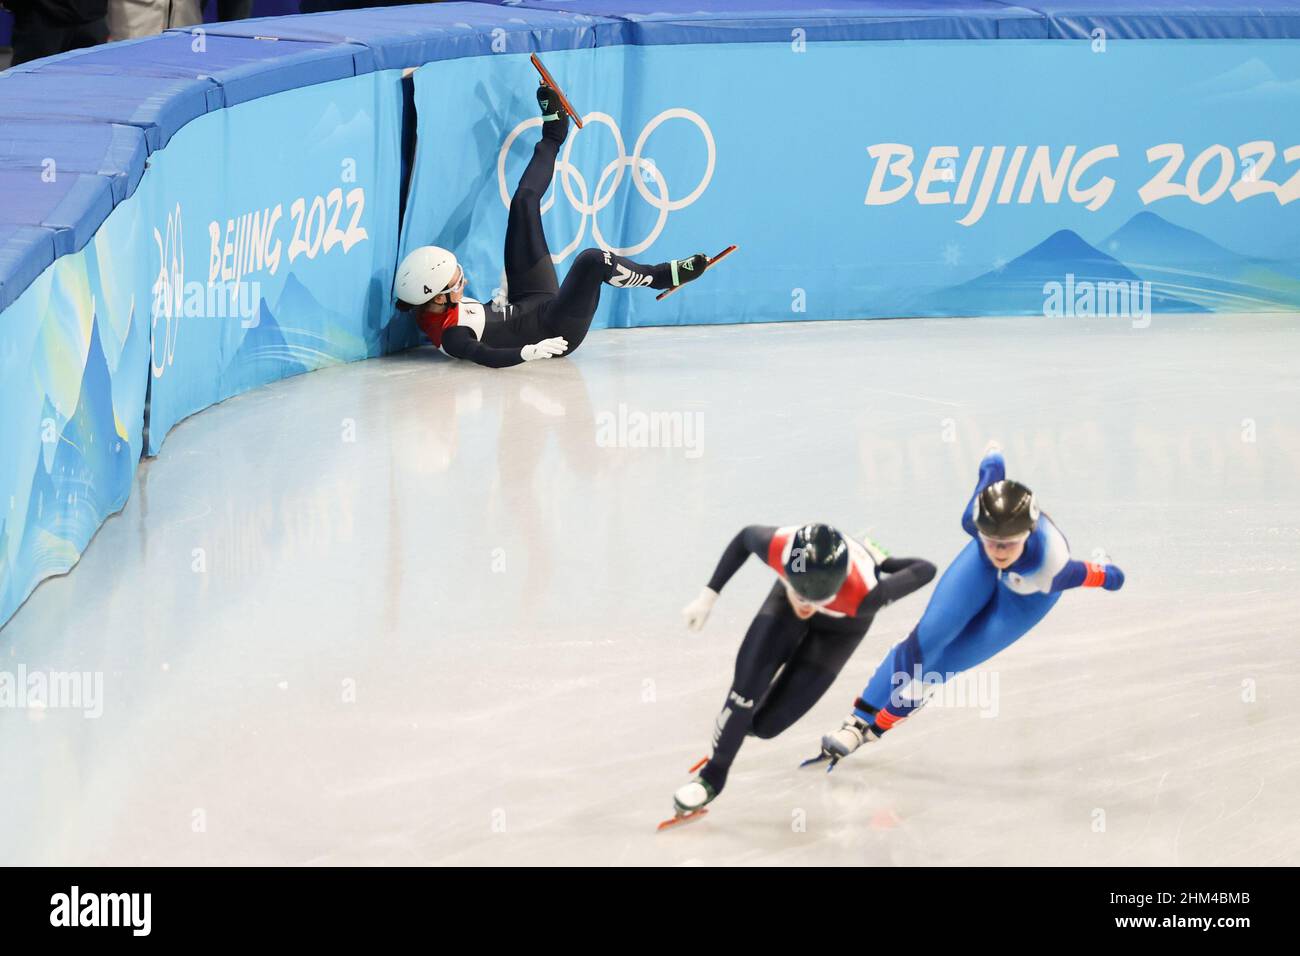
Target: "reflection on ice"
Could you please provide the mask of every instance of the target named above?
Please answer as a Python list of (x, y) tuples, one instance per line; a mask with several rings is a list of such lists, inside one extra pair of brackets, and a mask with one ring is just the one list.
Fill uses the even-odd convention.
[[(144, 468), (125, 514), (108, 522), (71, 575), (44, 584), (0, 635), (0, 672), (102, 674), (101, 717), (68, 708), (0, 708), (0, 859), (17, 863), (432, 863), (437, 862), (1298, 864), (1300, 839), (1291, 799), (1300, 784), (1300, 587), (1300, 412), (1296, 318), (1159, 318), (1146, 330), (1100, 320), (933, 320), (595, 332), (577, 356), (494, 374), (419, 351), (286, 381), (220, 405), (182, 425)], [(779, 739), (747, 742), (708, 818), (660, 836), (653, 832), (688, 767), (703, 754), (742, 631), (771, 582), (758, 564), (742, 569), (716, 606), (708, 633), (687, 636), (677, 612), (708, 577), (719, 543), (745, 523), (824, 519), (945, 565), (964, 542), (957, 522), (981, 448), (994, 436), (1083, 556), (1102, 544), (1130, 576), (1122, 593), (1064, 599), (1044, 625), (988, 665), (984, 687), (997, 686), (995, 717), (970, 706), (932, 707), (829, 774), (795, 769), (843, 714), (886, 647), (906, 634), (928, 595), (886, 610), (825, 700)], [(635, 413), (699, 422), (698, 456), (671, 441), (639, 442), (607, 425)]]

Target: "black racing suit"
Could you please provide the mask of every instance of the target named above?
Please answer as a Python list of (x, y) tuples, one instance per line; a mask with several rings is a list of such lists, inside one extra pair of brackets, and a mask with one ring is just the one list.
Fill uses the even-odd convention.
[(450, 355), (497, 369), (522, 363), (521, 347), (554, 337), (566, 338), (570, 355), (584, 340), (599, 302), (601, 283), (624, 287), (645, 286), (663, 290), (671, 285), (670, 264), (646, 266), (594, 247), (578, 253), (562, 285), (558, 281), (541, 222), (540, 202), (552, 179), (557, 154), (563, 142), (562, 134), (551, 134), (548, 122), (513, 196), (509, 212), (504, 253), (509, 304), (503, 308), (494, 302), (484, 302), (485, 326), (481, 340), (468, 326), (454, 325), (442, 332), (440, 347)]
[[(781, 580), (775, 584), (748, 630), (738, 652), (733, 683), (717, 721), (712, 755), (699, 775), (719, 793), (725, 784), (728, 771), (746, 735), (774, 738), (803, 716), (828, 690), (869, 629), (876, 611), (928, 584), (936, 574), (935, 565), (921, 558), (888, 558), (875, 566), (877, 581), (851, 616), (835, 617), (819, 612), (804, 620), (797, 616)], [(776, 527), (748, 526), (735, 537), (722, 556), (708, 586), (718, 593), (752, 553), (766, 560)]]

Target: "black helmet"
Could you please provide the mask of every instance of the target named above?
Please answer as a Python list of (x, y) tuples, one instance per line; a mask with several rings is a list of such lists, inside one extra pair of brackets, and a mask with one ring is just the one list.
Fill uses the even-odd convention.
[(847, 577), (850, 563), (848, 545), (838, 531), (824, 524), (809, 524), (800, 528), (794, 533), (788, 558), (784, 566), (788, 582), (801, 597), (812, 602), (824, 601), (837, 593)]
[(1031, 490), (1018, 482), (1010, 480), (1002, 480), (989, 485), (978, 496), (973, 523), (981, 534), (993, 538), (1009, 538), (1028, 533), (1034, 529), (1039, 515), (1039, 510)]

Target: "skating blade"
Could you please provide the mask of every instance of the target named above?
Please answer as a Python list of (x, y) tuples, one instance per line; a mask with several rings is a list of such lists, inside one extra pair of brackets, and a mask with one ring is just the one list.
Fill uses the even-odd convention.
[(668, 829), (677, 825), (689, 822), (705, 815), (709, 812), (707, 808), (703, 808), (684, 815), (678, 816), (660, 822), (657, 826), (657, 831), (661, 831)]

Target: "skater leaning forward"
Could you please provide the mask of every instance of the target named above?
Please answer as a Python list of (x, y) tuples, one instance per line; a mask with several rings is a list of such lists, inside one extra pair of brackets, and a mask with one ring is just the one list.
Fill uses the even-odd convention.
[(690, 629), (701, 630), (719, 593), (751, 554), (759, 556), (779, 577), (746, 633), (737, 656), (733, 681), (715, 725), (712, 752), (696, 779), (680, 788), (673, 797), (678, 819), (698, 813), (722, 791), (735, 756), (747, 734), (772, 739), (804, 715), (830, 687), (859, 644), (880, 608), (926, 585), (937, 573), (934, 564), (918, 558), (892, 558), (873, 545), (864, 545), (821, 523), (796, 527), (749, 526), (742, 530), (725, 550), (706, 588), (683, 612)]
[(467, 279), (453, 252), (429, 245), (412, 251), (398, 267), (395, 288), (399, 309), (417, 311), (416, 322), (431, 342), (451, 356), (496, 369), (573, 352), (585, 339), (598, 304), (602, 285), (670, 290), (698, 277), (710, 262), (704, 254), (647, 266), (602, 249), (588, 248), (577, 255), (563, 283), (559, 283), (541, 223), (540, 202), (552, 179), (557, 155), (567, 136), (570, 119), (554, 90), (543, 84), (536, 93), (543, 114), (542, 135), (519, 182), (510, 206), (504, 249), (507, 303), (482, 303), (464, 295)]
[(925, 685), (926, 675), (938, 675), (943, 681), (983, 663), (1029, 632), (1049, 613), (1065, 590), (1080, 587), (1100, 587), (1110, 591), (1120, 590), (1126, 577), (1114, 564), (1087, 562), (1071, 558), (1067, 540), (1047, 514), (1041, 513), (1034, 495), (1025, 485), (1005, 478), (1005, 463), (999, 447), (992, 443), (981, 462), (976, 488), (962, 516), (962, 528), (972, 539), (943, 574), (918, 625), (885, 656), (840, 729), (822, 738), (822, 758), (834, 762), (884, 734), (922, 705), (933, 684)]

